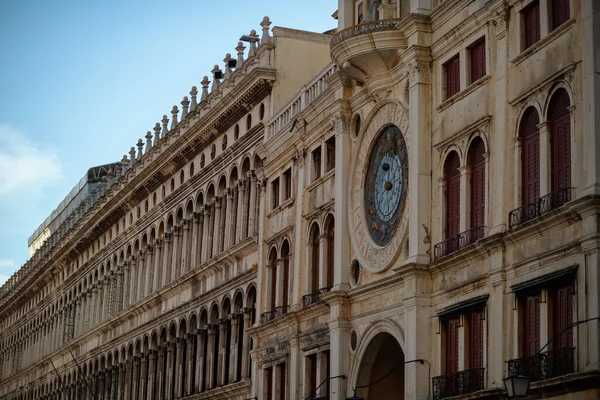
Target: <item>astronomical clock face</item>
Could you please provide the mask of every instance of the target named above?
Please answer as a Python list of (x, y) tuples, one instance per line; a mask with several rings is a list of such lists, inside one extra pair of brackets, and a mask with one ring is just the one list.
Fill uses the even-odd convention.
[(392, 125), (384, 128), (374, 143), (367, 165), (367, 172), (364, 186), (366, 219), (367, 227), (373, 241), (380, 246), (384, 246), (390, 243), (400, 223), (400, 219), (406, 200), (406, 188), (408, 181), (408, 157), (404, 139), (398, 127)]
[(408, 133), (408, 119), (404, 110), (398, 103), (390, 102), (380, 107), (367, 121), (364, 131), (360, 133), (351, 167), (351, 183), (349, 197), (349, 224), (353, 249), (356, 256), (363, 268), (372, 272), (382, 272), (392, 265), (400, 251), (407, 234), (409, 207), (407, 200), (409, 188), (408, 176), (409, 166), (408, 149), (410, 145)]

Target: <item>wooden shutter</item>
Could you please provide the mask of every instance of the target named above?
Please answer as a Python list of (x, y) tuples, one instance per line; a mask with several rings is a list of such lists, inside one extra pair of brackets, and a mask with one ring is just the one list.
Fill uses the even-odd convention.
[(484, 342), (483, 329), (483, 313), (482, 309), (477, 311), (473, 311), (470, 315), (469, 326), (469, 369), (484, 368), (483, 355)]
[(551, 0), (552, 30), (556, 29), (558, 27), (565, 22), (570, 19), (570, 9), (569, 0)]
[(485, 156), (484, 158), (485, 148), (482, 138), (478, 138), (473, 141), (469, 150), (469, 161), (471, 165), (471, 175), (470, 179), (471, 198), (470, 211), (471, 227), (481, 227), (485, 225)]
[(459, 358), (459, 342), (458, 331), (460, 323), (459, 317), (455, 317), (447, 320), (446, 329), (445, 347), (446, 363), (446, 369), (445, 373), (449, 374), (458, 372)]
[(574, 288), (572, 283), (556, 288), (553, 292), (553, 323), (554, 349), (573, 348), (573, 329), (567, 329), (573, 322), (573, 302)]
[(527, 357), (535, 355), (540, 350), (540, 294), (539, 293), (528, 295), (524, 298), (523, 317), (523, 357)]
[(570, 102), (567, 92), (563, 89), (559, 89), (553, 96), (549, 108), (549, 117), (551, 133), (551, 186), (553, 192), (562, 189), (567, 188), (571, 186), (571, 167), (570, 130), (570, 113), (568, 109)]
[(522, 11), (523, 15), (525, 49), (531, 46), (539, 41), (541, 36), (540, 26), (540, 22), (539, 1), (534, 1)]
[(449, 98), (460, 91), (460, 64), (459, 55), (457, 55), (444, 64), (445, 68), (446, 82), (446, 98)]
[(540, 141), (538, 125), (539, 125), (539, 117), (535, 108), (529, 107), (523, 115), (520, 127), (520, 136), (522, 139), (521, 168), (522, 188), (522, 204), (528, 204), (534, 202), (539, 198), (540, 186)]
[(460, 162), (456, 152), (452, 152), (446, 160), (445, 171), (447, 181), (446, 184), (446, 238), (453, 238), (458, 236), (460, 229), (460, 177), (459, 166)]
[(471, 78), (470, 82), (472, 83), (486, 75), (486, 65), (485, 42), (485, 37), (471, 47), (470, 52), (470, 59), (471, 63), (470, 68)]

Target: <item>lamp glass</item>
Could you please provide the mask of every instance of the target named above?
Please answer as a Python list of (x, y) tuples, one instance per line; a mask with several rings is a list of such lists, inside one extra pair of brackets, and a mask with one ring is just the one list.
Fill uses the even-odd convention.
[(530, 378), (525, 376), (512, 376), (503, 379), (507, 392), (509, 398), (526, 397), (528, 392), (530, 382)]

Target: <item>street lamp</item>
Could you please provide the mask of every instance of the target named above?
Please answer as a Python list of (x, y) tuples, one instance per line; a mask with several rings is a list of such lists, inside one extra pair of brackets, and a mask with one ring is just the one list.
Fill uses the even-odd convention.
[(528, 392), (529, 386), (531, 380), (529, 377), (520, 375), (514, 375), (503, 379), (506, 390), (509, 398), (513, 398), (526, 397)]

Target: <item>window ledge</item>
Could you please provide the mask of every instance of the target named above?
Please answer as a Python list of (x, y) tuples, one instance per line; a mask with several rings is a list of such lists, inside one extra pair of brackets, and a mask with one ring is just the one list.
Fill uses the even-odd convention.
[(335, 167), (320, 177), (309, 184), (305, 189), (309, 191), (310, 191), (328, 179), (335, 174)]
[(488, 74), (483, 77), (475, 81), (458, 93), (447, 99), (442, 102), (436, 109), (438, 112), (442, 112), (453, 104), (466, 97), (480, 87), (488, 83), (491, 78), (491, 74)]
[(290, 207), (294, 204), (295, 200), (293, 196), (288, 199), (287, 199), (282, 203), (278, 206), (272, 210), (271, 210), (267, 216), (267, 218), (271, 218), (274, 215), (286, 208)]
[(536, 43), (521, 52), (518, 56), (511, 60), (511, 64), (515, 66), (519, 65), (523, 61), (530, 57), (530, 56), (546, 46), (560, 36), (575, 24), (575, 18), (571, 18), (571, 19), (565, 22), (551, 32), (546, 36)]

